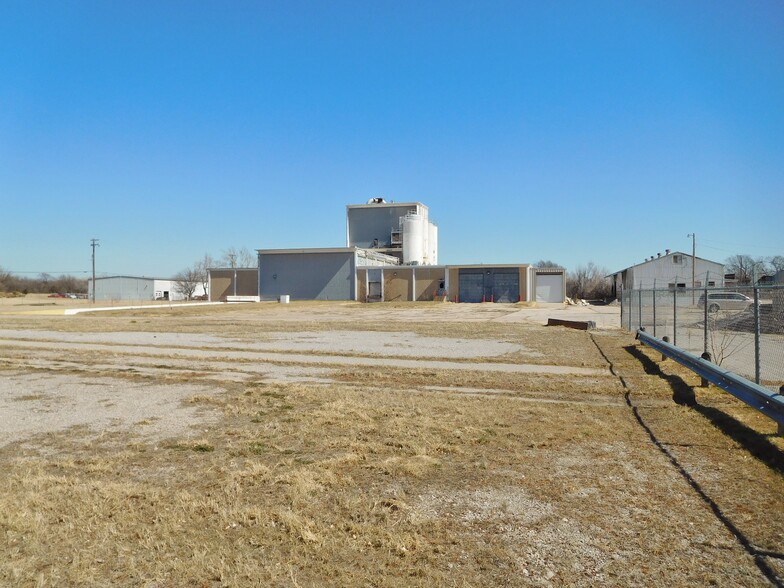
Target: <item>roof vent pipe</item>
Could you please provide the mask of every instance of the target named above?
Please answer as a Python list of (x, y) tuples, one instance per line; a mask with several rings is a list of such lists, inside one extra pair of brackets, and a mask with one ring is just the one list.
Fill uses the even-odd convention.
[(661, 257), (661, 253), (659, 252), (657, 252), (657, 257), (659, 258)]
[(665, 255), (669, 255), (671, 250), (669, 249), (665, 249)]

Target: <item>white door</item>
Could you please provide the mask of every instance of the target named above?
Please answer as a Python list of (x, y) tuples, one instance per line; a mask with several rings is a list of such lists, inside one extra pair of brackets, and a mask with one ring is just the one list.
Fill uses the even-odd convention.
[(539, 274), (537, 273), (535, 277), (536, 285), (536, 302), (547, 302), (564, 303), (564, 286), (563, 282), (564, 276), (561, 274)]

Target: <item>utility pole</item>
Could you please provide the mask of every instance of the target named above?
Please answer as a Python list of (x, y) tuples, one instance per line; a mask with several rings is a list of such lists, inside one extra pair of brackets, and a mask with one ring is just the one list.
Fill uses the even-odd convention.
[(91, 238), (92, 256), (92, 303), (95, 304), (96, 294), (96, 289), (95, 258), (95, 249), (99, 244), (99, 239)]
[[(693, 305), (695, 302), (695, 297), (696, 277), (696, 233), (687, 234), (687, 238), (691, 237), (693, 242), (692, 255), (692, 291)], [(707, 299), (706, 304), (707, 306)]]

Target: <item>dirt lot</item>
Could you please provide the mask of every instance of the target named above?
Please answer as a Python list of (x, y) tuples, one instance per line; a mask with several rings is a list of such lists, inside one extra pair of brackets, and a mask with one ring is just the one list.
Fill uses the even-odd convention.
[[(618, 309), (530, 308), (507, 305), (309, 303), (144, 309), (62, 316), (62, 305), (82, 304), (17, 299), (0, 307), (0, 585), (17, 586), (630, 586), (781, 586), (784, 581), (784, 445), (772, 422), (715, 388), (698, 388), (698, 379), (640, 346), (616, 327)], [(601, 328), (590, 333), (543, 325), (548, 316), (596, 321)]]

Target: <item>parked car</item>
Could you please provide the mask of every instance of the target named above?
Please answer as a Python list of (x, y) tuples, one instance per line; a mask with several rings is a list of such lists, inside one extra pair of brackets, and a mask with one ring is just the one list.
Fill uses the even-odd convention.
[[(753, 304), (753, 299), (741, 293), (735, 292), (708, 292), (707, 297), (707, 308), (709, 312), (717, 312), (721, 310), (744, 310)], [(698, 306), (705, 309), (706, 303), (706, 298), (704, 293), (699, 297)]]

